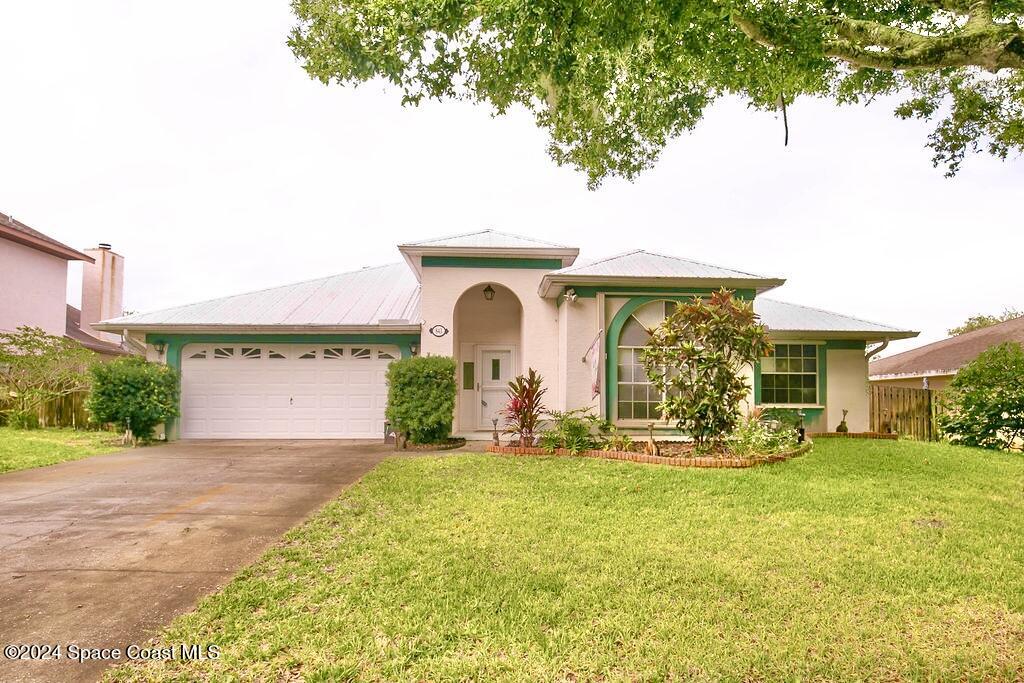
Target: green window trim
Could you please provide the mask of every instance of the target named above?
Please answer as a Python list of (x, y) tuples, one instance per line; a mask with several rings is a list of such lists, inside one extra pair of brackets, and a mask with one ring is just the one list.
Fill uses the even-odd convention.
[(678, 302), (691, 300), (697, 296), (707, 296), (719, 290), (715, 289), (705, 289), (701, 290), (687, 289), (685, 293), (664, 293), (632, 297), (622, 306), (609, 323), (605, 338), (606, 357), (604, 370), (605, 404), (605, 418), (619, 423), (617, 410), (618, 400), (618, 342), (623, 328), (634, 312), (646, 304), (656, 301), (669, 301)]
[(556, 270), (562, 268), (562, 260), (558, 258), (522, 258), (488, 257), (428, 256), (421, 256), (421, 267), (477, 268), (527, 269)]
[[(254, 344), (318, 344), (323, 343), (356, 344), (360, 343), (375, 344), (386, 344), (398, 346), (402, 359), (412, 356), (412, 346), (420, 344), (420, 334), (254, 334), (182, 333), (158, 333), (146, 333), (146, 344), (165, 344), (164, 354), (165, 362), (180, 374), (182, 350), (186, 345), (195, 343)], [(171, 419), (165, 426), (168, 440), (178, 439), (178, 419)]]

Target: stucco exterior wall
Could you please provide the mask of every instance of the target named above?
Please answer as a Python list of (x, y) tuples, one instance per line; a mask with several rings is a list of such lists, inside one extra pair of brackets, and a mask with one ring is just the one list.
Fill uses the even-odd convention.
[[(453, 356), (461, 363), (462, 358), (461, 339), (456, 339), (456, 304), (463, 293), (472, 288), (478, 288), (483, 299), (482, 289), (488, 284), (501, 285), (516, 295), (522, 307), (522, 332), (516, 355), (516, 373), (520, 373), (531, 367), (548, 379), (549, 393), (546, 399), (551, 405), (559, 405), (562, 401), (557, 380), (560, 370), (560, 361), (558, 351), (558, 308), (553, 300), (540, 298), (537, 291), (545, 270), (520, 268), (471, 268), (423, 267), (421, 279), (421, 309), (423, 321), (423, 333), (421, 339), (421, 354)], [(428, 332), (434, 325), (442, 325), (450, 331), (440, 338)], [(463, 415), (460, 408), (457, 412), (460, 423)]]
[(40, 327), (49, 334), (63, 336), (66, 328), (66, 317), (67, 261), (63, 259), (5, 239), (0, 239), (0, 330), (13, 331), (19, 326), (26, 325)]
[(826, 425), (815, 427), (815, 431), (834, 431), (842, 420), (842, 409), (848, 410), (847, 425), (851, 432), (869, 431), (869, 393), (867, 377), (867, 361), (862, 350), (856, 349), (827, 349), (826, 354), (826, 370), (827, 376), (826, 399)]
[(562, 401), (558, 408), (562, 410), (590, 407), (597, 414), (601, 397), (593, 398), (591, 384), (592, 375), (589, 364), (582, 360), (594, 340), (599, 330), (598, 307), (596, 298), (580, 298), (573, 302), (563, 302), (559, 309), (560, 321), (560, 355), (563, 360), (563, 369), (560, 377)]

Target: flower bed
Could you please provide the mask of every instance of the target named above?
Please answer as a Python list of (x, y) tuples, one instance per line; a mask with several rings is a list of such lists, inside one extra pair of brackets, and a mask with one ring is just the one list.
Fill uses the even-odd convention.
[(818, 438), (842, 438), (865, 439), (890, 440), (898, 440), (900, 435), (894, 434), (875, 432), (847, 432), (843, 433), (837, 432), (815, 432), (807, 434), (809, 437)]
[[(621, 451), (588, 450), (575, 454), (579, 457), (587, 457), (680, 467), (721, 468), (742, 468), (782, 461), (805, 454), (811, 450), (813, 443), (809, 439), (795, 449), (784, 453), (758, 457), (715, 456), (705, 457), (673, 457), (655, 456), (644, 453)], [(539, 447), (496, 446), (492, 444), (487, 447), (488, 452), (500, 454), (546, 456), (550, 455), (569, 456), (573, 455), (568, 449), (556, 449), (553, 453)]]

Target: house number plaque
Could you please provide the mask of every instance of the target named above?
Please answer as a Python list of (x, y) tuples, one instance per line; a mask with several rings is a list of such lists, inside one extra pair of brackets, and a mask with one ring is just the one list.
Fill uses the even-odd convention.
[(429, 332), (436, 337), (442, 337), (448, 334), (449, 330), (444, 325), (438, 324), (429, 328)]

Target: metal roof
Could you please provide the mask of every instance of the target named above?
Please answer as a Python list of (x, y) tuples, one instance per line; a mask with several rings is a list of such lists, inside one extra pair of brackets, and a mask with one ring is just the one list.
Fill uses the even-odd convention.
[[(420, 288), (411, 269), (403, 262), (303, 282), (105, 321), (96, 327), (115, 330), (134, 327), (139, 329), (224, 327), (269, 328), (307, 328), (313, 331), (321, 328), (418, 327), (420, 323)], [(916, 333), (824, 310), (759, 297), (754, 300), (755, 310), (773, 333), (813, 332), (854, 339), (894, 339), (916, 336)], [(634, 252), (628, 256), (643, 254), (642, 260), (630, 259), (620, 266), (638, 267), (640, 263), (649, 263), (661, 277), (679, 278), (680, 268), (693, 264), (688, 276), (722, 280), (758, 277), (749, 274), (644, 252)], [(600, 266), (601, 262), (580, 269)], [(650, 272), (637, 275), (651, 277)]]
[(116, 328), (125, 327), (173, 326), (319, 326), (332, 327), (419, 324), (419, 287), (412, 273), (404, 263), (396, 263), (268, 289), (104, 321), (104, 325)]
[(567, 246), (523, 236), (486, 229), (479, 231), (399, 245), (400, 247), (430, 247), (483, 249), (574, 249)]
[(917, 336), (918, 333), (825, 310), (775, 300), (762, 297), (754, 299), (754, 309), (771, 332), (821, 332), (850, 334), (855, 333), (868, 333), (872, 335), (871, 339), (878, 338), (898, 339)]
[(687, 259), (659, 254), (641, 250), (637, 250), (604, 259), (560, 269), (552, 272), (551, 276), (568, 275), (612, 277), (641, 277), (688, 278), (738, 279), (770, 279), (765, 276), (712, 265)]

